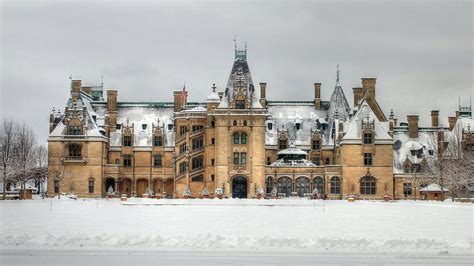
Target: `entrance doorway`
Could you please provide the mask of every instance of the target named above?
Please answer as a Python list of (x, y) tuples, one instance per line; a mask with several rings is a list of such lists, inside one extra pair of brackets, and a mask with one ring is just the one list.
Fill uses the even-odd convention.
[(148, 186), (148, 181), (143, 179), (141, 179), (137, 181), (137, 187), (136, 189), (137, 197), (142, 197), (143, 194), (145, 194)]
[(238, 177), (234, 177), (232, 181), (232, 197), (235, 198), (247, 198), (247, 180), (245, 177), (241, 176), (236, 176)]

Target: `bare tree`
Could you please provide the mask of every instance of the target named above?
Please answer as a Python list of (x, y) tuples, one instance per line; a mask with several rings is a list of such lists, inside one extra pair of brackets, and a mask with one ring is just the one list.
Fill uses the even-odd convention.
[(16, 175), (21, 185), (21, 189), (25, 189), (26, 183), (28, 180), (28, 170), (32, 167), (34, 160), (34, 151), (36, 139), (33, 130), (24, 123), (19, 127), (15, 148), (16, 152), (16, 161), (18, 174)]
[(6, 199), (6, 185), (8, 181), (8, 177), (11, 172), (12, 168), (12, 162), (14, 158), (15, 145), (16, 141), (18, 125), (11, 119), (3, 119), (0, 129), (0, 157), (2, 165), (3, 175), (3, 198)]
[(43, 192), (43, 183), (46, 181), (48, 173), (47, 158), (47, 150), (45, 146), (43, 145), (39, 145), (34, 148), (34, 155), (33, 153), (34, 159), (34, 165), (28, 172), (28, 179), (36, 181), (35, 182), (36, 187), (38, 187), (38, 194), (42, 192)]

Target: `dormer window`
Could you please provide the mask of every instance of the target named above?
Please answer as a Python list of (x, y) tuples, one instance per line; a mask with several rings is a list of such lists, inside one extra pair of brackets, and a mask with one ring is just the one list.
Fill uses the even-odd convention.
[(235, 103), (235, 108), (238, 109), (245, 109), (245, 100), (236, 100)]
[(94, 121), (95, 122), (96, 122), (96, 118), (98, 118), (94, 115), (93, 114), (92, 118)]
[(364, 133), (364, 144), (372, 144), (373, 142), (373, 134), (371, 133)]
[(278, 143), (279, 147), (280, 150), (287, 149), (287, 140), (285, 139), (279, 139)]
[(121, 129), (121, 124), (116, 124), (116, 129), (119, 130)]
[(147, 128), (147, 124), (142, 124), (142, 130), (146, 130)]
[(168, 124), (168, 129), (170, 132), (173, 128), (173, 124)]
[(428, 150), (429, 155), (432, 156), (434, 155), (434, 150)]
[(320, 140), (312, 140), (312, 149), (315, 150), (320, 150)]
[(296, 128), (296, 130), (300, 130), (301, 128), (301, 122), (300, 124), (299, 122), (295, 124)]
[(132, 146), (132, 138), (129, 134), (128, 136), (123, 136), (123, 146), (130, 147), (128, 146)]
[(273, 128), (273, 125), (270, 121), (267, 125), (267, 128), (270, 132)]

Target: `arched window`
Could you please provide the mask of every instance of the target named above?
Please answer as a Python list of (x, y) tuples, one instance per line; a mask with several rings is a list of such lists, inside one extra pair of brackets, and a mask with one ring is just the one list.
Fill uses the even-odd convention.
[(247, 120), (244, 120), (243, 122), (243, 126), (247, 126)]
[(296, 190), (297, 192), (299, 197), (304, 197), (305, 192), (306, 193), (310, 193), (310, 182), (308, 178), (304, 177), (300, 177), (296, 179)]
[(288, 177), (282, 177), (278, 179), (277, 187), (278, 193), (284, 193), (286, 197), (289, 197), (291, 195), (292, 189), (292, 182), (290, 178)]
[(78, 144), (70, 144), (68, 148), (69, 148), (69, 156), (72, 157), (80, 157), (81, 155), (81, 146)]
[(233, 122), (233, 126), (237, 126), (237, 121), (235, 119)]
[(376, 194), (376, 181), (374, 177), (372, 176), (365, 176), (361, 178), (360, 183), (360, 193), (366, 195), (372, 195)]
[(241, 142), (239, 143), (244, 144), (248, 143), (247, 142), (247, 134), (245, 133), (241, 133)]
[(235, 108), (238, 109), (245, 109), (245, 100), (236, 100), (235, 103)]
[(324, 194), (325, 193), (324, 188), (324, 181), (322, 177), (316, 177), (314, 180), (314, 186), (318, 191), (320, 194)]
[(341, 182), (339, 177), (338, 177), (335, 176), (330, 179), (330, 190), (331, 194), (340, 194), (341, 192)]
[(272, 192), (273, 188), (273, 181), (272, 177), (267, 177), (265, 181), (266, 188), (265, 189), (267, 190), (265, 190), (268, 194)]

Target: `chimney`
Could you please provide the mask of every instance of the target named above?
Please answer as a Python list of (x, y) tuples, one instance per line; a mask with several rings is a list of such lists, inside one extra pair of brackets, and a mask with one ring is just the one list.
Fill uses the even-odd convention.
[(260, 83), (259, 86), (260, 84), (260, 102), (263, 108), (267, 107), (266, 106), (266, 85), (268, 84), (264, 83)]
[(357, 87), (358, 88), (353, 88), (354, 108), (355, 110), (358, 106), (359, 108), (359, 101), (362, 99), (363, 95), (363, 88)]
[(376, 78), (361, 78), (362, 82), (363, 91), (363, 95), (365, 95), (367, 92), (372, 93), (372, 94), (375, 98), (375, 90)]
[(431, 113), (431, 126), (434, 127), (439, 127), (439, 110), (432, 110)]
[(54, 107), (52, 111), (51, 111), (49, 119), (50, 123), (50, 128), (49, 133), (50, 133), (54, 130), (55, 124), (54, 126), (55, 118), (55, 112)]
[(180, 90), (175, 90), (174, 92), (173, 90), (174, 104), (174, 112), (180, 112), (183, 106), (181, 92)]
[(315, 97), (314, 101), (315, 107), (318, 110), (322, 109), (321, 108), (321, 83), (314, 83), (314, 87)]
[(81, 88), (81, 80), (72, 80), (71, 83), (71, 97), (73, 102), (77, 101)]
[(458, 118), (456, 117), (448, 117), (449, 129), (451, 131), (452, 131), (456, 123)]
[(110, 89), (108, 90), (107, 91), (107, 113), (109, 116), (110, 129), (112, 132), (115, 131), (117, 120), (117, 94), (118, 96), (117, 90)]
[(419, 116), (417, 115), (407, 115), (408, 127), (409, 134), (409, 138), (414, 138), (412, 139), (418, 138), (418, 124)]

